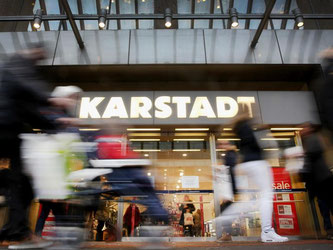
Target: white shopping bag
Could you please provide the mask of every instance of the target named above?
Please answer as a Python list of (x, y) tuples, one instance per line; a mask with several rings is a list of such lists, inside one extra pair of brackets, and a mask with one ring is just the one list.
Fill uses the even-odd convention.
[(24, 171), (32, 178), (33, 188), (37, 199), (66, 199), (70, 193), (70, 190), (67, 185), (66, 178), (70, 171), (68, 158), (70, 154), (70, 143), (79, 140), (78, 134), (64, 133), (62, 134), (49, 135), (47, 134), (21, 134), (22, 141), (22, 155), (24, 167)]
[(184, 224), (185, 226), (190, 225), (194, 225), (193, 216), (191, 213), (184, 213)]
[(215, 165), (217, 166), (213, 166), (214, 174), (214, 192), (218, 200), (233, 200), (233, 193), (229, 167), (224, 165)]
[(285, 170), (293, 174), (298, 173), (303, 169), (304, 165), (304, 152), (302, 147), (300, 146), (296, 146), (294, 147), (288, 148), (284, 150), (284, 155), (286, 159)]

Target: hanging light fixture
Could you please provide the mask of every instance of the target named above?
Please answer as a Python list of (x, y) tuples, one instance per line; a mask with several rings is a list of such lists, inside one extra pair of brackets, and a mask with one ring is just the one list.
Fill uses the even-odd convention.
[(35, 14), (34, 17), (33, 27), (36, 29), (40, 29), (41, 28), (42, 18), (42, 9), (37, 9)]
[(168, 7), (165, 11), (165, 16), (164, 14), (165, 18), (165, 26), (166, 28), (170, 28), (172, 25), (172, 18), (171, 9), (169, 8)]
[(98, 24), (100, 29), (104, 29), (106, 25), (106, 20), (107, 10), (104, 8), (102, 8), (100, 12), (99, 18), (98, 20)]
[(297, 8), (292, 11), (295, 16), (295, 21), (298, 28), (303, 27), (304, 25), (304, 21), (303, 16), (299, 8)]
[(230, 13), (231, 21), (231, 27), (234, 28), (238, 27), (239, 24), (238, 19), (238, 14), (236, 9), (234, 8), (230, 8), (229, 15)]

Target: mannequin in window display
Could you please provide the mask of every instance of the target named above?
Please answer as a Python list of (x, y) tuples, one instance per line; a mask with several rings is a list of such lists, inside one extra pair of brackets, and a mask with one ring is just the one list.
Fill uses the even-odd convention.
[(179, 209), (182, 213), (180, 219), (179, 224), (183, 226), (183, 232), (184, 230), (184, 215), (188, 209), (191, 214), (195, 211), (195, 207), (192, 201), (188, 195), (184, 195), (184, 201), (179, 208)]

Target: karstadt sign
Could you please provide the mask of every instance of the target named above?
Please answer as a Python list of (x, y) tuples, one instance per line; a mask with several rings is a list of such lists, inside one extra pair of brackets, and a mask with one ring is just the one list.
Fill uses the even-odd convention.
[(87, 92), (83, 95), (77, 108), (77, 115), (87, 123), (114, 120), (124, 124), (143, 125), (166, 125), (170, 124), (175, 125), (219, 125), (228, 124), (246, 107), (251, 116), (255, 117), (258, 123), (271, 124), (282, 124), (286, 125), (299, 124), (306, 121), (310, 121), (316, 124), (320, 123), (313, 93), (308, 91), (118, 91), (113, 92)]
[(230, 92), (192, 91), (186, 92), (164, 91), (130, 92), (88, 92), (81, 98), (78, 112), (79, 118), (91, 120), (102, 119), (115, 119), (120, 120), (125, 123), (138, 124), (218, 124), (230, 122), (245, 106), (249, 112), (250, 116), (257, 114), (258, 108), (257, 102), (258, 98), (256, 92)]

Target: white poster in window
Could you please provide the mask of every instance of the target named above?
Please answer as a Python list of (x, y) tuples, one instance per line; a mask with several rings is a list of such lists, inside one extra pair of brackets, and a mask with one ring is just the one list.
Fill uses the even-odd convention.
[(197, 176), (182, 176), (182, 188), (199, 188), (199, 177)]
[(278, 205), (278, 214), (281, 215), (292, 215), (292, 212), (291, 205)]
[(292, 218), (279, 218), (279, 225), (280, 229), (294, 229), (294, 223)]

